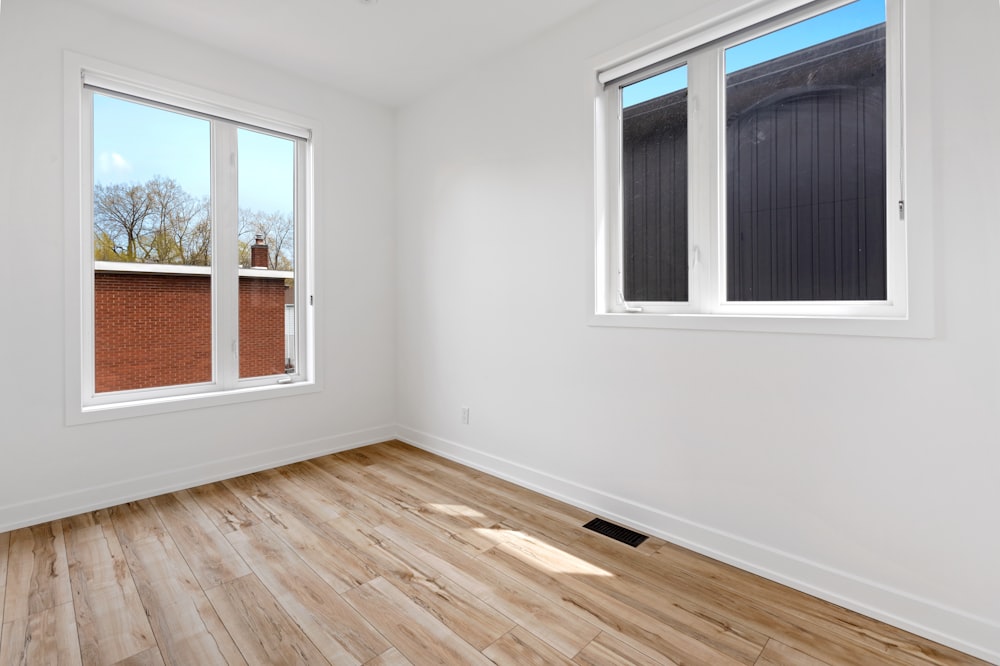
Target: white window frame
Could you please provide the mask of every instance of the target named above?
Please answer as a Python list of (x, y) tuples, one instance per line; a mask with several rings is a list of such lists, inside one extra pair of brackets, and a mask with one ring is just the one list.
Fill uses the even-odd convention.
[[(929, 99), (926, 78), (912, 75), (928, 70), (927, 48), (928, 0), (907, 0), (905, 15), (902, 0), (887, 0), (886, 40), (887, 118), (887, 301), (751, 302), (726, 300), (725, 193), (724, 51), (728, 47), (846, 4), (852, 0), (776, 0), (754, 3), (747, 9), (695, 25), (666, 25), (650, 37), (598, 59), (591, 71), (595, 104), (595, 180), (594, 291), (590, 321), (592, 325), (916, 337), (933, 337), (932, 223)], [(689, 298), (687, 302), (622, 302), (621, 87), (683, 64), (688, 64), (688, 163), (689, 167), (688, 218)]]
[[(305, 118), (66, 51), (64, 56), (66, 288), (67, 423), (72, 425), (319, 391), (316, 375), (313, 248), (314, 244), (316, 122)], [(211, 382), (104, 393), (95, 392), (94, 289), (93, 208), (93, 94), (106, 94), (206, 119), (211, 122), (213, 266), (200, 269), (212, 275), (213, 378)], [(295, 283), (297, 362), (295, 373), (240, 379), (238, 355), (238, 282), (240, 275), (253, 273), (233, 267), (224, 271), (217, 257), (237, 255), (236, 212), (238, 208), (235, 160), (237, 132), (240, 127), (295, 140)], [(187, 267), (157, 267), (165, 272), (185, 271)], [(149, 266), (137, 265), (135, 270), (149, 270)]]

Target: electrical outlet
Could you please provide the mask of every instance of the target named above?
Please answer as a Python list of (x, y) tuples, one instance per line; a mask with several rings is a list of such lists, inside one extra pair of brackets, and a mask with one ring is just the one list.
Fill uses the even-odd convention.
[(461, 420), (462, 424), (470, 424), (470, 407), (461, 407)]

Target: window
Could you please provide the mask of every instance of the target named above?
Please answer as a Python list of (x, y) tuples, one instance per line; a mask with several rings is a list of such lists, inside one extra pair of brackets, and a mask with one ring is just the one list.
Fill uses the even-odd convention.
[(311, 207), (309, 203), (311, 134), (307, 126), (289, 123), (284, 114), (266, 115), (211, 93), (157, 82), (149, 85), (132, 72), (127, 78), (90, 68), (76, 60), (69, 69), (76, 72), (79, 124), (78, 209), (72, 211), (77, 229), (79, 280), (79, 400), (73, 399), (69, 414), (103, 413), (108, 419), (143, 411), (165, 411), (191, 405), (190, 399), (231, 401), (295, 391), (314, 383), (310, 351), (312, 324), (309, 255)]
[[(612, 324), (858, 333), (865, 326), (833, 324), (846, 320), (896, 322), (914, 317), (907, 270), (918, 264), (917, 241), (905, 202), (901, 3), (894, 0), (857, 0), (853, 2), (792, 3), (806, 6), (764, 9), (672, 37), (667, 45), (598, 71), (598, 191), (596, 323)], [(790, 319), (826, 321), (819, 324), (788, 323)]]

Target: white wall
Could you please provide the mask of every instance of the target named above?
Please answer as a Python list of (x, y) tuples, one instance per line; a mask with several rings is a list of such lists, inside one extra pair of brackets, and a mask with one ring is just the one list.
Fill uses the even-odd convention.
[[(0, 530), (374, 440), (400, 432), (406, 439), (506, 476), (994, 660), (1000, 660), (1000, 482), (1000, 449), (994, 418), (1000, 411), (1000, 285), (990, 258), (1000, 239), (994, 198), (1000, 178), (995, 44), (1000, 24), (996, 0), (933, 3), (932, 70), (937, 336), (928, 340), (588, 328), (590, 237), (593, 222), (592, 119), (586, 68), (594, 56), (668, 22), (684, 23), (739, 4), (739, 0), (610, 1), (402, 110), (395, 126), (392, 112), (254, 63), (58, 0), (3, 0), (0, 34), (0, 277), (4, 317), (0, 329)], [(67, 49), (322, 120), (329, 152), (321, 157), (319, 242), (322, 393), (83, 426), (63, 426), (64, 339), (62, 49)], [(471, 406), (471, 425), (459, 424), (460, 406)]]
[[(159, 492), (393, 436), (394, 419), (394, 116), (390, 110), (327, 90), (284, 73), (70, 3), (53, 0), (4, 0), (0, 29), (0, 282), (3, 286), (0, 358), (5, 375), (0, 395), (0, 530)], [(318, 119), (327, 149), (320, 159), (316, 298), (324, 334), (319, 344), (321, 393), (73, 427), (64, 426), (64, 347), (63, 98), (63, 49), (84, 54), (257, 103)]]
[[(588, 71), (594, 57), (670, 22), (680, 26), (741, 2), (632, 0), (605, 3), (402, 110), (398, 121), (398, 417), (403, 439), (542, 490), (984, 657), (1000, 661), (1000, 438), (995, 420), (1000, 410), (1000, 284), (993, 259), (999, 240), (997, 207), (1000, 99), (996, 74), (1000, 13), (995, 0), (932, 3), (931, 72), (933, 115), (936, 337), (932, 340), (602, 328), (587, 326), (593, 214), (593, 126)], [(471, 407), (471, 424), (459, 424), (462, 405)]]

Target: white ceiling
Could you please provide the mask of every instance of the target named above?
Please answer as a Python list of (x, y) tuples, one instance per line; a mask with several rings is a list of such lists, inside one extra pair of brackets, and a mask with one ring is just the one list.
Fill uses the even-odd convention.
[(230, 51), (395, 107), (416, 97), (423, 91), (471, 68), (474, 64), (515, 45), (583, 10), (598, 0), (374, 0), (368, 3), (358, 0), (82, 0), (90, 5)]

